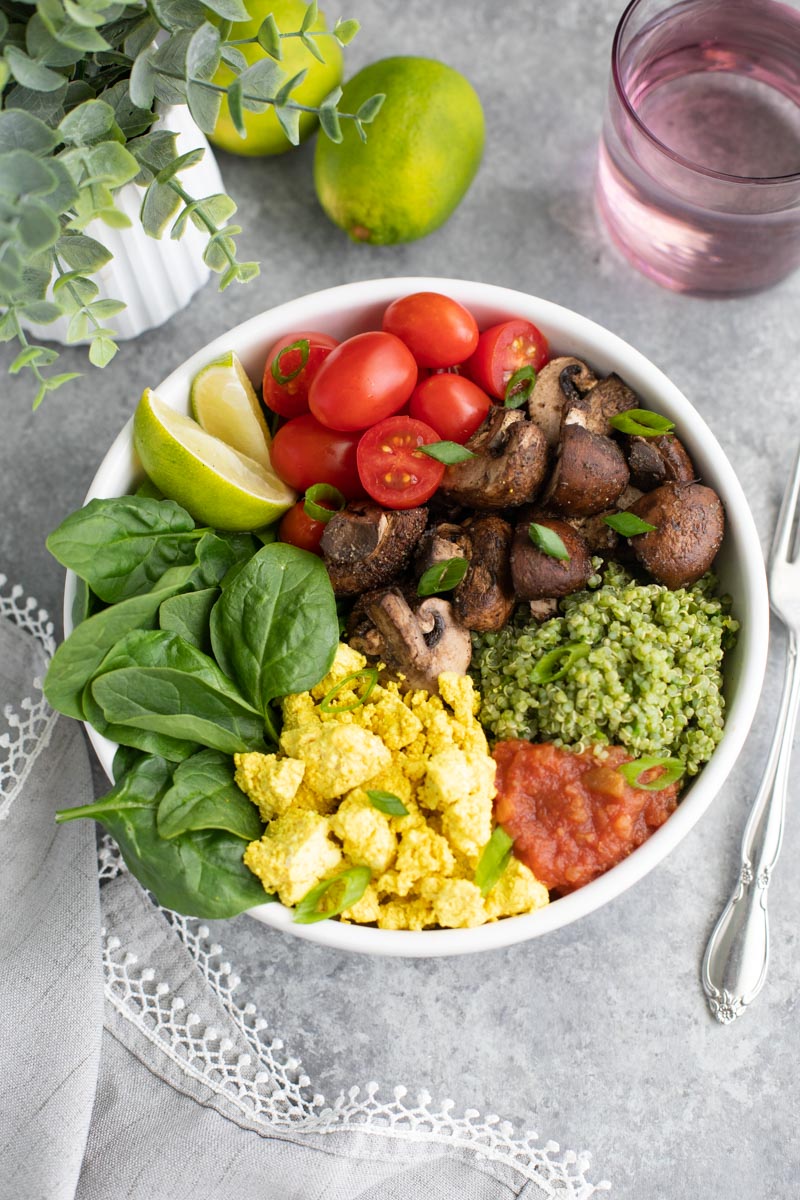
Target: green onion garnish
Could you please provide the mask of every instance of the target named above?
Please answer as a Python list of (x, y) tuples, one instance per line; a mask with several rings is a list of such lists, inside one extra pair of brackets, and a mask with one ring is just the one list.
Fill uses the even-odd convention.
[(588, 654), (591, 648), (589, 644), (585, 643), (573, 642), (556, 648), (543, 655), (536, 663), (531, 672), (531, 679), (534, 683), (541, 684), (550, 683), (562, 678), (574, 663)]
[(417, 447), (417, 451), (422, 453), (446, 465), (450, 465), (466, 461), (475, 457), (475, 454), (464, 446), (451, 441), (445, 440)]
[(482, 853), (475, 872), (474, 882), (484, 897), (493, 888), (507, 867), (512, 853), (513, 840), (501, 826), (497, 826), (494, 830)]
[(381, 790), (373, 790), (367, 789), (367, 794), (373, 807), (382, 812), (388, 815), (399, 816), (408, 815), (408, 810), (402, 801), (395, 794)]
[(646, 522), (633, 513), (623, 511), (618, 513), (609, 515), (604, 518), (606, 524), (622, 536), (629, 537), (655, 531), (657, 527)]
[[(328, 713), (337, 713), (351, 711), (361, 706), (367, 700), (378, 680), (378, 668), (373, 666), (364, 668), (348, 675), (336, 684), (321, 700), (319, 706), (320, 711)], [(336, 706), (333, 702), (338, 693), (350, 684), (358, 680), (364, 680), (366, 685), (361, 695), (350, 703)]]
[(528, 532), (532, 542), (541, 551), (551, 557), (567, 562), (571, 558), (562, 539), (557, 533), (548, 527), (534, 522), (530, 524)]
[(319, 483), (306, 490), (304, 501), (304, 512), (310, 519), (326, 524), (338, 511), (342, 511), (346, 504), (345, 498), (339, 489), (329, 484)]
[[(620, 765), (616, 769), (632, 787), (642, 790), (653, 791), (661, 791), (679, 779), (685, 772), (685, 764), (676, 758), (660, 758), (652, 756), (643, 756), (638, 759)], [(652, 782), (640, 782), (640, 776), (657, 767), (663, 768), (662, 772)]]
[[(299, 339), (281, 350), (272, 361), (271, 372), (273, 379), (281, 386), (286, 385), (298, 376), (307, 364), (310, 351), (310, 343), (308, 339)], [(299, 351), (301, 356), (300, 364), (294, 370), (287, 374), (283, 374), (281, 364), (283, 357), (293, 351)]]
[[(358, 901), (363, 895), (371, 879), (371, 869), (365, 866), (356, 866), (343, 871), (335, 876), (316, 885), (300, 900), (295, 909), (294, 922), (304, 924), (315, 923), (339, 915)], [(320, 903), (335, 886), (339, 897), (331, 904), (321, 907)]]
[(427, 596), (452, 590), (463, 580), (469, 567), (468, 559), (461, 557), (453, 557), (428, 568), (419, 579), (417, 590), (418, 596)]
[(524, 366), (511, 375), (506, 386), (504, 397), (504, 407), (508, 409), (517, 409), (527, 402), (531, 395), (536, 381), (536, 373), (532, 366)]
[(674, 429), (675, 423), (657, 413), (650, 410), (634, 408), (615, 415), (609, 420), (612, 428), (622, 433), (647, 437), (660, 436), (668, 434)]

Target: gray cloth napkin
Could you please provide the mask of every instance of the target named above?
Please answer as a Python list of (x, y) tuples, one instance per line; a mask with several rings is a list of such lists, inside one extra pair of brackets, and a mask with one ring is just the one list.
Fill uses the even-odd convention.
[[(548, 1162), (483, 1137), (449, 1136), (445, 1124), (412, 1122), (380, 1103), (325, 1109), (306, 1079), (279, 1062), (259, 1040), (257, 1021), (231, 1002), (231, 989), (201, 945), (203, 927), (160, 910), (126, 871), (99, 887), (94, 825), (87, 821), (55, 827), (55, 808), (90, 802), (93, 797), (88, 755), (79, 723), (52, 716), (26, 757), (26, 768), (0, 830), (0, 1200), (273, 1200), (446, 1200), (467, 1197), (483, 1200), (553, 1196), (581, 1200), (593, 1193), (578, 1162), (571, 1176), (547, 1171)], [(44, 674), (45, 659), (33, 637), (0, 619), (0, 700), (16, 709), (30, 693), (33, 676)]]

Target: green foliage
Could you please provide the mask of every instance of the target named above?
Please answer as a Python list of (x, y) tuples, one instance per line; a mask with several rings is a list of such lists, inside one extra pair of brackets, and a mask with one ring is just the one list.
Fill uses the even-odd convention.
[[(173, 132), (156, 127), (156, 106), (186, 104), (200, 129), (211, 132), (225, 94), (235, 124), (243, 136), (242, 112), (273, 108), (290, 141), (298, 143), (300, 112), (317, 112), (324, 134), (340, 142), (342, 120), (353, 121), (361, 137), (378, 112), (383, 97), (374, 96), (355, 113), (339, 113), (336, 93), (316, 109), (292, 99), (304, 73), (288, 80), (280, 67), (282, 39), (295, 36), (319, 59), (316, 1), (309, 4), (299, 30), (281, 31), (269, 15), (254, 38), (230, 41), (231, 23), (250, 19), (241, 0), (209, 0), (203, 5), (187, 0), (38, 0), (26, 4), (0, 0), (0, 341), (17, 341), (21, 350), (9, 367), (13, 374), (27, 369), (35, 383), (34, 407), (77, 373), (47, 373), (58, 357), (55, 350), (29, 342), (23, 323), (47, 324), (68, 315), (68, 342), (88, 342), (89, 361), (103, 368), (117, 352), (113, 328), (107, 324), (124, 306), (117, 301), (100, 299), (92, 277), (111, 257), (100, 241), (84, 232), (96, 220), (118, 229), (130, 224), (116, 204), (116, 192), (133, 179), (145, 189), (140, 212), (141, 225), (150, 236), (179, 238), (190, 222), (208, 237), (203, 261), (220, 276), (220, 288), (256, 277), (259, 263), (238, 261), (235, 239), (241, 228), (230, 223), (237, 206), (226, 194), (195, 198), (182, 184), (181, 173), (202, 158), (202, 149), (178, 157)], [(359, 30), (357, 21), (343, 18), (334, 25), (333, 37), (346, 46)], [(238, 46), (256, 41), (270, 56), (249, 66)], [(223, 60), (235, 76), (227, 86), (214, 82), (214, 74)]]

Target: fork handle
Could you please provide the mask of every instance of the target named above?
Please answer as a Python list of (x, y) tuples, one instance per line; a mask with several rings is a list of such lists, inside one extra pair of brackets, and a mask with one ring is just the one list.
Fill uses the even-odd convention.
[(711, 934), (702, 963), (701, 980), (711, 1013), (725, 1025), (737, 1018), (759, 993), (765, 981), (769, 955), (769, 932), (767, 902), (769, 882), (781, 848), (794, 728), (800, 705), (800, 676), (797, 635), (790, 631), (785, 676), (775, 730), (764, 773), (743, 836), (739, 876), (736, 885)]

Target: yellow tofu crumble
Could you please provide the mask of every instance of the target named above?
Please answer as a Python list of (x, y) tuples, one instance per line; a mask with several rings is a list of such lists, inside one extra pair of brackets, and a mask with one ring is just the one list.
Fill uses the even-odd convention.
[[(479, 700), (469, 677), (449, 673), (439, 676), (439, 696), (422, 691), (403, 692), (396, 681), (375, 685), (365, 702), (348, 709), (360, 696), (345, 685), (335, 696), (335, 709), (323, 712), (318, 705), (331, 689), (366, 666), (365, 657), (341, 643), (329, 674), (309, 691), (282, 700), (283, 722), (279, 754), (246, 753), (234, 755), (237, 784), (256, 806), (267, 826), (261, 839), (249, 844), (243, 859), (268, 891), (292, 907), (313, 887), (352, 866), (367, 866), (373, 877), (362, 897), (341, 915), (342, 920), (390, 929), (463, 928), (538, 909), (548, 903), (548, 890), (515, 857), (485, 897), (474, 883), (475, 868), (492, 833), (495, 765), (477, 715)], [(389, 792), (406, 806), (406, 815), (385, 814), (373, 805), (367, 791)]]

